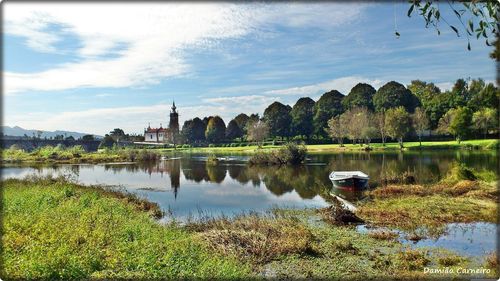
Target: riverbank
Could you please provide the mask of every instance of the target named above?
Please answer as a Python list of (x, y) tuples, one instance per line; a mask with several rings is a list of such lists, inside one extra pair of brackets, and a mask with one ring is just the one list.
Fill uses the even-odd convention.
[(157, 160), (161, 157), (159, 150), (126, 148), (120, 149), (104, 149), (94, 152), (86, 152), (81, 146), (67, 147), (54, 147), (48, 146), (37, 149), (31, 152), (23, 150), (14, 146), (8, 149), (1, 150), (2, 159), (2, 163), (89, 163), (93, 164), (100, 163), (134, 162)]
[[(95, 163), (132, 162), (144, 161), (160, 159), (161, 155), (168, 155), (174, 153), (224, 154), (244, 154), (249, 155), (264, 151), (270, 151), (278, 149), (282, 147), (273, 145), (265, 146), (259, 149), (255, 144), (250, 146), (232, 147), (203, 147), (195, 148), (141, 149), (130, 148), (112, 149), (104, 149), (94, 152), (86, 152), (79, 146), (65, 148), (63, 147), (43, 147), (30, 152), (14, 147), (1, 150), (2, 158), (2, 163)], [(429, 142), (422, 142), (422, 146), (417, 142), (411, 142), (405, 143), (405, 150), (409, 151), (428, 150), (477, 150), (494, 151), (499, 148), (500, 140), (490, 139), (488, 140), (475, 140), (463, 141), (459, 144), (455, 141)], [(332, 153), (345, 152), (366, 151), (366, 146), (346, 144), (342, 147), (337, 144), (324, 144), (320, 145), (306, 145), (307, 152), (312, 154), (317, 153)], [(388, 143), (384, 146), (379, 143), (372, 143), (369, 150), (380, 151), (400, 151), (399, 144), (395, 143)]]
[[(175, 223), (160, 225), (153, 218), (159, 216), (158, 206), (132, 196), (97, 186), (82, 186), (63, 180), (33, 178), (22, 180), (7, 180), (2, 182), (3, 195), (2, 210), (4, 233), (2, 237), (4, 266), (2, 277), (22, 279), (121, 278), (187, 278), (216, 279), (273, 277), (278, 278), (335, 278), (339, 279), (390, 278), (414, 278), (451, 277), (447, 274), (429, 276), (423, 268), (487, 268), (491, 272), (487, 275), (474, 275), (480, 278), (493, 277), (496, 273), (492, 271), (496, 260), (490, 255), (475, 259), (439, 248), (427, 248), (412, 249), (395, 239), (375, 229), (366, 233), (359, 233), (354, 226), (329, 224), (321, 220), (322, 215), (315, 209), (297, 210), (277, 209), (261, 215), (247, 214), (232, 218), (207, 218), (182, 225)], [(386, 189), (373, 194), (376, 198), (370, 206), (382, 212), (385, 208), (392, 211), (384, 201), (415, 196), (417, 189), (406, 191), (407, 186), (399, 186), (401, 191), (388, 193)], [(479, 200), (492, 200), (492, 189), (480, 184), (477, 189), (467, 189), (466, 195)], [(444, 218), (430, 214), (425, 218), (436, 219), (442, 224), (454, 221), (453, 214), (469, 210), (451, 207), (440, 211), (450, 214)], [(398, 228), (402, 225), (383, 224), (376, 214), (363, 211), (362, 206), (359, 214), (368, 224), (388, 226)], [(410, 220), (428, 211), (414, 206), (426, 206), (423, 201), (404, 206)], [(433, 191), (442, 195), (458, 188), (440, 189), (435, 185)], [(455, 277), (469, 278), (472, 276), (455, 273)], [(431, 195), (420, 194), (425, 202)], [(481, 217), (471, 217), (471, 222)], [(451, 200), (460, 199), (458, 195)]]
[[(404, 142), (404, 150), (444, 150), (448, 149), (453, 150), (461, 149), (468, 150), (494, 150), (499, 149), (500, 141), (496, 139), (487, 139), (485, 140), (472, 140), (462, 141), (460, 144), (455, 141), (446, 141), (422, 142), (421, 147), (419, 142)], [(177, 148), (175, 151), (193, 153), (230, 153), (253, 154), (259, 149), (255, 144), (249, 146), (227, 147), (211, 147), (189, 148)], [(316, 145), (306, 145), (307, 151), (309, 153), (320, 153), (351, 151), (367, 151), (367, 145), (351, 144), (344, 144), (344, 146), (340, 146), (339, 144), (320, 144)], [(370, 150), (381, 151), (400, 151), (399, 143), (386, 143), (385, 146), (380, 143), (370, 143)], [(267, 145), (260, 148), (261, 150), (272, 150), (282, 147), (275, 145)], [(174, 151), (172, 147), (167, 149), (161, 149), (161, 151), (170, 152)]]

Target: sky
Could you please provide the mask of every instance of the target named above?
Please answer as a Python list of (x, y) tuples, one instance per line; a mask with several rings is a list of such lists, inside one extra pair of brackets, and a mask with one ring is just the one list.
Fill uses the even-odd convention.
[[(487, 81), (495, 80), (495, 62), (487, 56), (491, 50), (484, 42), (471, 39), (472, 51), (467, 51), (467, 39), (463, 36), (459, 37), (449, 28), (442, 26), (440, 36), (433, 28), (426, 29), (423, 19), (417, 16), (407, 17), (408, 3), (337, 2), (299, 3), (255, 2), (244, 4), (222, 2), (166, 3), (60, 3), (8, 2), (3, 4), (3, 125), (42, 130), (64, 130), (103, 135), (115, 128), (122, 128), (127, 133), (141, 134), (150, 122), (152, 127), (166, 126), (171, 105), (174, 100), (180, 115), (180, 124), (191, 118), (218, 115), (227, 123), (239, 113), (262, 113), (269, 104), (278, 101), (292, 106), (301, 97), (310, 97), (316, 100), (325, 92), (335, 89), (346, 95), (359, 82), (369, 83), (377, 89), (385, 83), (394, 80), (406, 85), (416, 79), (435, 83), (443, 90), (449, 89), (457, 78), (482, 78)], [(454, 17), (443, 9), (442, 15), (453, 25)], [(395, 29), (400, 33), (400, 37), (395, 36)]]

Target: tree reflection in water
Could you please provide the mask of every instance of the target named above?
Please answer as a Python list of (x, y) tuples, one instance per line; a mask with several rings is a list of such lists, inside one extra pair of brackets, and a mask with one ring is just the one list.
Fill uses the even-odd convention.
[[(455, 162), (459, 161), (471, 168), (482, 171), (487, 170), (495, 172), (497, 165), (496, 153), (453, 151), (439, 151), (415, 152), (410, 151), (406, 152), (382, 153), (373, 152), (322, 154), (313, 154), (309, 156), (313, 162), (326, 164), (324, 165), (278, 166), (251, 166), (242, 161), (222, 161), (216, 165), (207, 165), (206, 161), (188, 157), (163, 161), (128, 164), (103, 164), (105, 171), (115, 174), (125, 171), (131, 173), (159, 174), (169, 176), (170, 186), (177, 198), (182, 181), (181, 176), (187, 181), (196, 183), (207, 182), (220, 184), (227, 181), (243, 185), (250, 184), (254, 187), (259, 187), (263, 184), (272, 194), (279, 196), (294, 191), (303, 199), (311, 199), (318, 195), (322, 196), (325, 192), (329, 192), (332, 186), (328, 178), (329, 172), (337, 170), (360, 170), (370, 175), (370, 184), (375, 187), (381, 177), (388, 174), (400, 174), (407, 171), (413, 172), (420, 184), (432, 183), (443, 178), (451, 168)], [(353, 200), (363, 196), (359, 193), (337, 192), (345, 198)], [(65, 167), (73, 174), (78, 176), (80, 165), (70, 165)], [(61, 166), (36, 166), (32, 167), (38, 171), (45, 169), (59, 170)]]

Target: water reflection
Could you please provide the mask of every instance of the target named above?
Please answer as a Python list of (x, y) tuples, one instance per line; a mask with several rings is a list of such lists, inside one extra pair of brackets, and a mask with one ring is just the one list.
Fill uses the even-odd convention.
[[(424, 184), (434, 182), (444, 177), (455, 162), (461, 162), (474, 169), (481, 171), (491, 171), (496, 173), (497, 163), (496, 153), (444, 151), (432, 152), (378, 153), (356, 153), (314, 154), (309, 156), (308, 165), (279, 167), (263, 167), (246, 165), (245, 157), (231, 157), (231, 161), (223, 161), (216, 165), (207, 164), (206, 157), (186, 156), (179, 159), (138, 164), (72, 165), (35, 166), (25, 167), (12, 165), (2, 168), (3, 177), (23, 177), (28, 174), (71, 174), (84, 184), (95, 184), (120, 185), (135, 193), (139, 191), (147, 197), (159, 203), (167, 209), (173, 206), (182, 211), (191, 211), (197, 208), (232, 211), (267, 208), (274, 205), (313, 206), (326, 204), (324, 194), (331, 191), (332, 185), (328, 178), (329, 173), (334, 170), (361, 170), (369, 175), (372, 186), (377, 184), (382, 175), (389, 173), (397, 174), (411, 170), (416, 176), (418, 182)], [(351, 201), (362, 199), (363, 194), (358, 192), (335, 191), (341, 196)], [(171, 192), (173, 196), (160, 195), (160, 193)]]

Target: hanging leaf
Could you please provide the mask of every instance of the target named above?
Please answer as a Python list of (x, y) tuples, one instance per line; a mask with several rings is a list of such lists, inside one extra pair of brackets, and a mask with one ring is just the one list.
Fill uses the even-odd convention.
[(409, 17), (411, 17), (412, 11), (413, 13), (414, 5), (415, 4), (412, 4), (409, 9), (407, 15)]
[(440, 18), (440, 14), (439, 10), (436, 10), (435, 15), (436, 19), (439, 20)]
[(491, 42), (490, 44), (487, 38), (485, 41), (485, 42), (487, 46), (492, 46)]
[(396, 31), (395, 30), (395, 34), (398, 39), (400, 37), (400, 33)]
[(457, 29), (458, 28), (454, 28), (456, 27), (450, 25), (450, 27), (457, 35), (459, 38), (459, 33)]
[(470, 52), (471, 50), (470, 42), (468, 42), (467, 50), (468, 49)]

